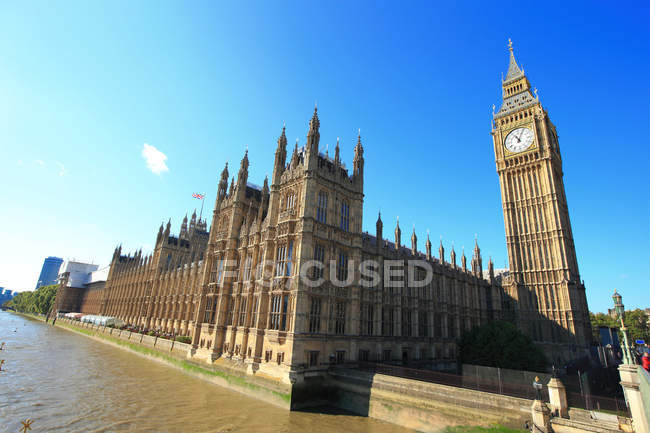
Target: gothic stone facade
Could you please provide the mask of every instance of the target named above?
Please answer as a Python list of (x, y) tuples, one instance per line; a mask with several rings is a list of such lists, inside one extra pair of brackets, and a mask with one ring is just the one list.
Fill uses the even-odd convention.
[[(582, 283), (579, 278), (561, 176), (561, 162), (556, 132), (511, 53), (509, 73), (504, 83), (504, 104), (494, 118), (493, 138), (503, 198), (510, 272), (503, 282), (495, 276), (491, 260), (484, 279), (480, 249), (476, 243), (469, 270), (464, 252), (458, 265), (453, 247), (448, 262), (441, 242), (437, 257), (433, 257), (428, 235), (424, 254), (418, 250), (415, 229), (409, 247), (403, 245), (398, 221), (393, 243), (384, 239), (381, 217), (377, 218), (375, 235), (362, 232), (364, 169), (364, 149), (359, 135), (350, 173), (341, 159), (338, 141), (333, 158), (319, 151), (319, 117), (314, 109), (305, 146), (296, 145), (288, 162), (285, 128), (278, 139), (272, 179), (261, 187), (248, 183), (248, 153), (242, 159), (237, 177), (230, 182), (227, 163), (221, 175), (209, 233), (205, 221), (185, 218), (178, 237), (170, 235), (170, 222), (159, 230), (153, 255), (122, 256), (120, 247), (115, 251), (105, 289), (86, 297), (80, 311), (116, 316), (135, 326), (192, 336), (191, 358), (210, 363), (226, 358), (253, 373), (260, 372), (288, 382), (305, 375), (317, 374), (331, 363), (363, 361), (402, 362), (440, 366), (456, 359), (456, 341), (462, 332), (491, 320), (511, 319), (537, 341), (550, 347), (553, 359), (573, 359), (588, 345), (588, 312)], [(425, 285), (420, 284), (425, 270), (407, 266), (413, 259), (425, 262), (433, 275)], [(371, 286), (361, 268), (377, 276)], [(525, 144), (528, 135), (518, 127), (532, 132), (532, 143)]]
[(153, 254), (143, 257), (141, 251), (136, 252), (133, 256), (121, 254), (121, 246), (115, 250), (105, 288), (102, 292), (90, 289), (89, 294), (84, 300), (80, 311), (95, 314), (102, 314), (121, 318), (127, 323), (147, 329), (160, 329), (182, 335), (192, 334), (194, 317), (200, 291), (204, 256), (209, 235), (207, 231), (206, 222), (197, 218), (194, 212), (188, 225), (188, 220), (185, 216), (178, 236), (170, 235), (171, 223), (167, 222), (165, 230), (161, 224), (158, 232)]

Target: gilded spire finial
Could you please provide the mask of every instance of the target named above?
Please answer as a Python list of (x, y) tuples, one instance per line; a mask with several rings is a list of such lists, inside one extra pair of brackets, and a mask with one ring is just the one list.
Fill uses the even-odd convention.
[(523, 76), (523, 68), (521, 69), (517, 64), (515, 58), (511, 39), (508, 39), (508, 45), (510, 56), (509, 65), (505, 81), (508, 82), (514, 79), (519, 78)]

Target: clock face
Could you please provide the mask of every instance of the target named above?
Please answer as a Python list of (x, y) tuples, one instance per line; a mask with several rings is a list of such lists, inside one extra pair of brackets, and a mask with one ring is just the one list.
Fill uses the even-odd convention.
[(534, 134), (530, 129), (522, 127), (514, 130), (509, 133), (505, 140), (505, 146), (509, 151), (514, 153), (521, 152), (525, 150), (531, 146), (534, 140)]

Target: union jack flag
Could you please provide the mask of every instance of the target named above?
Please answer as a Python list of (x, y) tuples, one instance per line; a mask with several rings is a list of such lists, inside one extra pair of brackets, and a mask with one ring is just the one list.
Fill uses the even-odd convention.
[(205, 196), (206, 195), (195, 193), (193, 193), (192, 196), (194, 198), (200, 199), (201, 201)]

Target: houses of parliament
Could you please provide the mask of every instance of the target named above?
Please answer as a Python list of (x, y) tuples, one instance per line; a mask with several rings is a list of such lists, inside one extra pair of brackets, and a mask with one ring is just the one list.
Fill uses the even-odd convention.
[[(503, 102), (494, 113), (492, 135), (503, 206), (509, 271), (496, 276), (491, 259), (484, 273), (480, 248), (476, 242), (468, 265), (464, 252), (459, 258), (453, 248), (447, 254), (441, 241), (435, 252), (428, 235), (420, 251), (416, 232), (403, 234), (397, 220), (392, 240), (386, 239), (381, 215), (377, 215), (375, 234), (363, 232), (364, 168), (364, 142), (359, 134), (349, 170), (343, 162), (338, 142), (333, 157), (321, 151), (318, 110), (313, 111), (304, 147), (296, 143), (289, 157), (284, 127), (277, 140), (272, 177), (264, 180), (261, 187), (249, 182), (249, 157), (246, 151), (233, 178), (227, 162), (221, 174), (210, 226), (195, 214), (183, 220), (179, 233), (173, 235), (170, 222), (159, 227), (152, 255), (124, 254), (119, 246), (114, 252), (105, 285), (68, 293), (71, 288), (61, 286), (55, 304), (58, 311), (75, 311), (119, 317), (130, 325), (192, 337), (191, 359), (211, 364), (219, 359), (245, 369), (250, 374), (261, 373), (288, 382), (324, 371), (332, 363), (367, 361), (405, 363), (439, 368), (456, 361), (458, 339), (464, 332), (493, 320), (510, 320), (542, 347), (550, 361), (557, 363), (585, 357), (592, 339), (585, 290), (579, 274), (563, 181), (562, 162), (557, 131), (522, 69), (518, 66), (510, 43), (508, 72), (502, 82)], [(414, 261), (427, 264), (413, 270), (408, 265)], [(367, 274), (373, 275), (374, 284), (367, 284)]]

